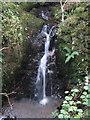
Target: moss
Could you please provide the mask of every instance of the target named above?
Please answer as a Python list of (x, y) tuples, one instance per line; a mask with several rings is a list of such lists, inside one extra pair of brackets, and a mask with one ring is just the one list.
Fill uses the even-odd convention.
[(3, 83), (3, 91), (6, 90), (8, 90), (8, 92), (12, 89), (16, 81), (15, 71), (18, 71), (19, 66), (20, 67), (24, 54), (26, 54), (26, 50), (28, 42), (28, 38), (30, 42), (30, 35), (32, 35), (33, 31), (37, 32), (41, 27), (44, 22), (43, 20), (36, 17), (30, 13), (25, 11), (20, 8), (20, 6), (15, 3), (3, 3), (3, 8), (4, 12), (2, 13), (4, 18), (2, 22), (2, 32), (4, 36), (2, 41), (3, 45), (3, 47), (6, 46), (10, 49), (3, 50), (3, 56), (4, 54), (3, 61), (3, 71), (2, 75)]
[(28, 11), (30, 11), (31, 8), (32, 10), (33, 6), (34, 8), (37, 3), (38, 2), (22, 2), (21, 4), (20, 2), (20, 6), (23, 10)]
[(20, 18), (22, 21), (23, 27), (26, 28), (26, 26), (29, 31), (30, 33), (30, 31), (40, 29), (40, 28), (43, 24), (45, 22), (41, 19), (36, 17), (36, 16), (24, 11), (23, 10)]
[(31, 9), (40, 7), (44, 5), (45, 1), (45, 0), (40, 1), (42, 2), (21, 2), (20, 5), (21, 8), (26, 11), (30, 11)]

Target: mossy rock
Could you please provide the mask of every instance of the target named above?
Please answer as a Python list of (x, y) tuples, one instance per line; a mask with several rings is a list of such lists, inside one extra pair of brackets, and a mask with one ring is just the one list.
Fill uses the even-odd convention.
[(36, 2), (24, 2), (20, 3), (21, 10), (22, 9), (26, 11), (30, 11), (31, 8), (32, 10), (33, 6), (34, 8), (37, 3), (38, 2)]
[(41, 0), (41, 2), (21, 2), (20, 5), (21, 9), (26, 10), (24, 11), (29, 11), (34, 8), (39, 8), (37, 7), (43, 6), (46, 0)]
[[(4, 91), (4, 90), (7, 90), (7, 92), (10, 92), (13, 87), (15, 85), (15, 83), (17, 83), (17, 81), (16, 80), (17, 78), (16, 78), (16, 74), (15, 71), (18, 71), (18, 68), (21, 66), (22, 63), (23, 56), (26, 54), (27, 51), (26, 50), (27, 48), (28, 41), (32, 40), (32, 38), (30, 37), (31, 32), (33, 34), (33, 30), (36, 32), (41, 29), (41, 26), (44, 24), (44, 20), (40, 19), (30, 13), (30, 12), (27, 12), (20, 8), (20, 6), (17, 3), (8, 3), (8, 4), (4, 4), (7, 5), (7, 8), (6, 7), (4, 7), (6, 11), (9, 11), (9, 12), (13, 13), (13, 16), (10, 17), (13, 19), (14, 22), (16, 23), (12, 24), (13, 22), (11, 23), (10, 19), (8, 18), (8, 16), (6, 18), (8, 18), (8, 21), (10, 21), (10, 24), (8, 24), (8, 29), (5, 29), (6, 28), (6, 25), (5, 22), (4, 22), (5, 27), (4, 28), (5, 30), (3, 30), (3, 33), (5, 34), (5, 31), (6, 31), (6, 33), (8, 33), (9, 35), (12, 35), (12, 39), (10, 39), (11, 40), (10, 43), (8, 42), (8, 47), (9, 47), (9, 49), (3, 51), (4, 57), (3, 57), (3, 60), (4, 62), (3, 62), (3, 68), (2, 69), (3, 69), (3, 73), (2, 73), (2, 79), (3, 80), (2, 83), (3, 83), (3, 92), (6, 92), (6, 91)], [(10, 29), (13, 29), (14, 32), (13, 35), (9, 33), (10, 32)], [(18, 37), (17, 36), (22, 35), (23, 39), (22, 39), (22, 44), (19, 37)], [(19, 30), (20, 28), (23, 28), (21, 29), (21, 32), (20, 32), (21, 34), (19, 34)], [(14, 20), (17, 20), (18, 19), (18, 22), (17, 21), (14, 21)], [(29, 36), (29, 40), (27, 38)], [(16, 33), (17, 33), (17, 36), (16, 36)], [(11, 44), (11, 43), (14, 43), (14, 44)], [(27, 58), (25, 58), (25, 61)], [(12, 25), (12, 27), (10, 25)], [(17, 39), (15, 39), (17, 37)], [(14, 39), (16, 40), (14, 41)], [(9, 8), (7, 9), (7, 8)], [(8, 9), (10, 9), (8, 10)], [(18, 26), (18, 28), (17, 27)], [(26, 30), (26, 29), (28, 29)], [(11, 46), (11, 45), (13, 45)], [(25, 65), (26, 66), (26, 64)], [(6, 15), (7, 15), (7, 14)], [(14, 16), (14, 17), (13, 17)], [(13, 17), (13, 18), (12, 18)], [(3, 20), (4, 21), (4, 20)], [(16, 30), (16, 31), (15, 31)], [(19, 34), (19, 35), (18, 35)], [(11, 37), (10, 37), (11, 38)], [(14, 42), (13, 41), (14, 41)]]
[(20, 18), (22, 22), (23, 28), (27, 30), (27, 32), (32, 33), (32, 31), (34, 31), (39, 30), (44, 23), (44, 20), (41, 19), (36, 17), (36, 16), (30, 13), (24, 11), (23, 10)]

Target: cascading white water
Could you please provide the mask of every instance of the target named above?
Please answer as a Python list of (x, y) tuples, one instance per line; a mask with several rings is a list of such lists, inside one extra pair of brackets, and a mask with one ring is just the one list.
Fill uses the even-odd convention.
[[(45, 105), (48, 101), (47, 97), (46, 96), (46, 89), (45, 91), (46, 85), (46, 72), (47, 62), (47, 58), (49, 54), (49, 49), (50, 43), (51, 33), (53, 29), (55, 26), (53, 26), (50, 30), (48, 34), (47, 30), (48, 28), (47, 27), (49, 26), (45, 25), (41, 32), (42, 34), (46, 36), (45, 43), (45, 47), (44, 54), (40, 61), (40, 64), (38, 70), (37, 79), (36, 83), (40, 82), (40, 80), (44, 79), (43, 80), (43, 98), (40, 102), (40, 104), (41, 104)], [(42, 79), (41, 78), (42, 75)], [(37, 85), (38, 84), (36, 84), (36, 85)]]

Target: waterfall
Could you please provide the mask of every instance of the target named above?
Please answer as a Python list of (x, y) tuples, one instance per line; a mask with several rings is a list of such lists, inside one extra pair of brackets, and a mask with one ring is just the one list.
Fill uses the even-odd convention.
[(46, 96), (46, 75), (47, 63), (47, 59), (49, 55), (49, 49), (51, 37), (51, 34), (53, 30), (55, 27), (56, 26), (52, 26), (52, 27), (49, 32), (48, 34), (48, 26), (46, 25), (44, 25), (43, 30), (42, 28), (41, 34), (45, 36), (45, 42), (44, 49), (45, 47), (44, 52), (44, 54), (40, 61), (40, 64), (38, 70), (37, 78), (36, 83), (36, 87), (37, 87), (39, 82), (41, 81), (43, 83), (41, 87), (43, 88), (42, 96), (43, 94), (42, 99), (40, 102), (40, 104), (41, 104), (45, 105), (48, 101), (47, 97)]

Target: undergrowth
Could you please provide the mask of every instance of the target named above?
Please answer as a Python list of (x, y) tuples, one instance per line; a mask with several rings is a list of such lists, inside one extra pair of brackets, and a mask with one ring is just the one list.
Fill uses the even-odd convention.
[(88, 111), (90, 108), (90, 81), (89, 83), (90, 76), (86, 76), (85, 78), (85, 82), (81, 84), (77, 85), (79, 86), (73, 88), (69, 91), (65, 91), (66, 97), (65, 95), (65, 100), (63, 102), (61, 106), (61, 109), (59, 110), (54, 111), (52, 114), (52, 115), (55, 119), (56, 117), (61, 118), (87, 118), (89, 116)]

